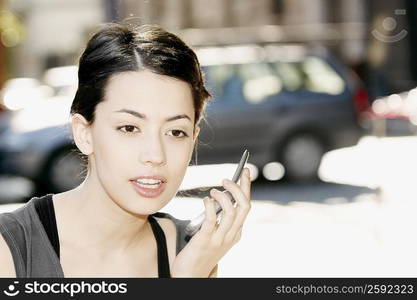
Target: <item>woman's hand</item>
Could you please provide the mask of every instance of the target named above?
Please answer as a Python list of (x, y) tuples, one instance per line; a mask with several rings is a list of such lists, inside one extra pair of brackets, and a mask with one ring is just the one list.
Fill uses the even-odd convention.
[[(174, 260), (171, 270), (172, 277), (208, 277), (210, 273), (216, 266), (218, 262), (231, 248), (235, 244), (240, 240), (244, 222), (251, 207), (250, 198), (250, 188), (251, 184), (249, 168), (245, 168), (242, 173), (239, 185), (227, 179), (223, 180), (223, 187), (231, 193), (236, 202), (235, 207), (225, 193), (213, 189), (209, 192), (213, 200), (208, 197), (204, 198), (205, 210), (205, 219), (200, 229), (191, 239)], [(221, 220), (218, 224), (215, 210), (214, 201), (218, 201), (222, 208)]]

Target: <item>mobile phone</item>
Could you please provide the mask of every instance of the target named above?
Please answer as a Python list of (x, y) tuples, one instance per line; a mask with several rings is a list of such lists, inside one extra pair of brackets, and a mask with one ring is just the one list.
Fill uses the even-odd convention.
[[(190, 223), (186, 226), (185, 231), (186, 235), (189, 237), (193, 236), (201, 227), (203, 222), (205, 218), (205, 212), (202, 212), (190, 221)], [(233, 182), (237, 183), (241, 176), (242, 172), (243, 169), (248, 159), (249, 155), (249, 151), (245, 149), (232, 179)], [(216, 215), (219, 216), (219, 215), (222, 210), (221, 206), (216, 200), (214, 203), (215, 207)], [(228, 196), (232, 203), (232, 204), (236, 203), (233, 197), (229, 191), (225, 191), (222, 193), (224, 193)]]

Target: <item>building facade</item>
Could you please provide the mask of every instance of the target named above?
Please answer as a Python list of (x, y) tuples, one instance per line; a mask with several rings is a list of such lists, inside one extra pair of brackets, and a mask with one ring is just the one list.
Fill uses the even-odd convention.
[(416, 51), (416, 5), (414, 0), (241, 0), (45, 0), (32, 0), (18, 1), (8, 0), (8, 8), (21, 18), (26, 30), (24, 41), (13, 49), (9, 57), (12, 61), (15, 76), (39, 77), (46, 68), (76, 62), (89, 31), (99, 23), (107, 21), (117, 21), (128, 18), (139, 23), (155, 23), (180, 34), (188, 43), (195, 45), (252, 42), (278, 42), (317, 43), (328, 47), (346, 64), (354, 68), (366, 82), (373, 98), (391, 92), (409, 89), (417, 85), (416, 58), (410, 55)]

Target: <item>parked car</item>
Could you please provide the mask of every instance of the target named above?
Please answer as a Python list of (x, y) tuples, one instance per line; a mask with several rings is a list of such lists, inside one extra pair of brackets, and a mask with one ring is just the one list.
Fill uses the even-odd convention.
[(68, 189), (80, 182), (82, 170), (79, 165), (78, 155), (68, 149), (74, 149), (69, 138), (69, 129), (68, 124), (69, 110), (78, 82), (76, 66), (63, 66), (46, 70), (41, 81), (31, 78), (14, 78), (7, 81), (0, 92), (4, 110), (0, 112), (0, 174), (22, 176), (33, 180), (37, 186), (49, 191), (60, 191)]
[[(201, 48), (197, 50), (205, 76), (206, 83), (214, 98), (206, 109), (206, 121), (201, 124), (200, 142), (192, 160), (198, 164), (230, 163), (238, 161), (244, 148), (249, 149), (251, 154), (249, 162), (261, 169), (270, 161), (280, 161), (284, 167), (286, 177), (293, 180), (304, 180), (316, 177), (322, 156), (327, 151), (356, 144), (363, 132), (358, 122), (361, 113), (369, 107), (366, 92), (354, 73), (339, 63), (327, 51), (311, 50), (301, 46), (291, 45), (286, 46), (274, 45), (261, 46), (247, 45), (241, 46)], [(0, 135), (0, 172), (9, 172), (30, 178), (39, 185), (46, 186), (50, 191), (55, 192), (66, 190), (82, 181), (82, 168), (70, 136), (68, 122), (61, 124), (51, 124), (23, 129), (12, 126)], [(46, 107), (43, 112), (34, 113), (45, 122), (54, 121), (49, 119), (57, 114), (47, 112)], [(18, 123), (19, 113), (12, 117), (12, 122)]]
[(352, 71), (341, 64), (324, 49), (310, 49), (297, 45), (268, 45), (266, 46), (239, 46), (220, 48), (208, 48), (200, 50), (201, 60), (205, 73), (207, 84), (214, 97), (214, 101), (207, 106), (207, 121), (201, 134), (201, 143), (195, 158), (199, 164), (233, 162), (238, 160), (243, 148), (249, 149), (251, 153), (250, 162), (261, 169), (269, 162), (278, 161), (285, 167), (285, 177), (294, 180), (308, 180), (316, 177), (321, 160), (325, 152), (338, 148), (355, 145), (364, 132), (359, 122), (362, 113), (369, 108), (367, 93), (359, 79)]
[(63, 191), (73, 187), (82, 181), (83, 169), (80, 165), (79, 156), (72, 150), (76, 150), (70, 138), (69, 115), (69, 109), (73, 98), (58, 96), (43, 100), (36, 108), (10, 112), (11, 116), (8, 121), (7, 128), (0, 133), (0, 174), (4, 174), (25, 177), (32, 180), (38, 189), (54, 192)]

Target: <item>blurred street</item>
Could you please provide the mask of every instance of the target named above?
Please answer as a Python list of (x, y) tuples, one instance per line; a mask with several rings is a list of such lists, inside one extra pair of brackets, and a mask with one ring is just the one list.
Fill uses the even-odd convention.
[[(416, 226), (415, 175), (417, 167), (417, 137), (376, 138), (368, 136), (363, 138), (357, 146), (330, 152), (324, 157), (320, 170), (322, 181), (314, 184), (298, 185), (282, 182), (267, 182), (263, 181), (254, 183), (252, 192), (253, 206), (246, 223), (241, 241), (220, 261), (218, 277), (372, 277), (384, 277), (417, 276), (417, 260), (415, 256), (417, 249), (417, 241), (414, 232)], [(171, 213), (178, 218), (190, 218), (204, 207), (202, 202), (195, 198), (176, 198), (161, 210)], [(7, 204), (1, 206), (0, 211), (9, 211), (22, 204)], [(19, 193), (19, 185), (25, 184), (21, 181), (15, 183), (14, 190)]]

